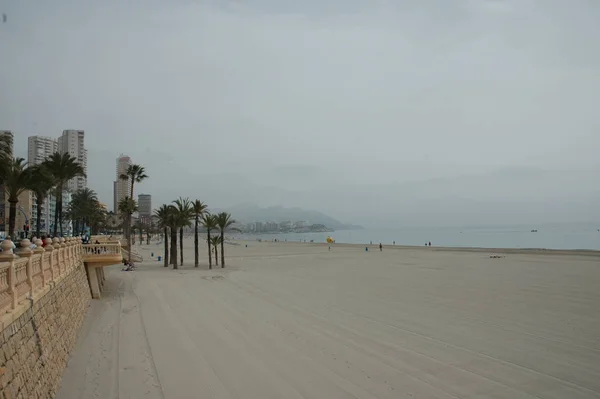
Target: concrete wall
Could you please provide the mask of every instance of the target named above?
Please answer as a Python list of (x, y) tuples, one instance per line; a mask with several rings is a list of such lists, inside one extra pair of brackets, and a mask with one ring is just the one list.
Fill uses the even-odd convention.
[(53, 398), (72, 349), (75, 345), (80, 328), (91, 298), (89, 285), (82, 257), (78, 254), (71, 267), (44, 287), (34, 295), (21, 302), (17, 308), (2, 316), (3, 320), (0, 335), (0, 398), (32, 398)]

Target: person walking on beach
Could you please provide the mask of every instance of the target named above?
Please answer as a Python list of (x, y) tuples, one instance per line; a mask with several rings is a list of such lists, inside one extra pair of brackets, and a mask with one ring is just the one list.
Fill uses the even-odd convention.
[(382, 245), (380, 242), (379, 247), (380, 251), (382, 251)]

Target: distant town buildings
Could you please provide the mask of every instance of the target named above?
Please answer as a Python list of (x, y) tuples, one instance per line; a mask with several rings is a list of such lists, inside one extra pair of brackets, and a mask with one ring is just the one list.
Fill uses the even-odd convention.
[[(87, 174), (87, 151), (84, 145), (84, 130), (64, 130), (62, 134), (57, 141), (58, 151), (62, 153), (67, 153), (78, 160), (78, 162), (83, 168)], [(87, 179), (83, 176), (79, 176), (70, 180), (67, 185), (67, 189), (73, 192), (87, 187)]]
[(243, 223), (237, 223), (235, 227), (245, 233), (259, 234), (260, 233), (294, 233), (317, 232), (329, 232), (333, 230), (322, 224), (311, 224), (306, 221), (295, 221), (297, 222), (286, 221), (278, 223), (271, 221), (265, 222), (256, 221), (245, 224)]
[(128, 168), (132, 163), (130, 157), (122, 154), (117, 158), (116, 165), (116, 178), (113, 185), (114, 191), (114, 202), (113, 211), (118, 214), (118, 205), (121, 200), (127, 196), (129, 196), (131, 187), (129, 180), (121, 180), (120, 177), (121, 175), (126, 173)]

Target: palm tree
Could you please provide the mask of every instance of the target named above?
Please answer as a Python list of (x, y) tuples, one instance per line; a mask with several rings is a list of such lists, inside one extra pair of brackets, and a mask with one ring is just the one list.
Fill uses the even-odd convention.
[(32, 166), (33, 170), (33, 175), (32, 190), (35, 196), (37, 208), (36, 211), (36, 236), (41, 238), (41, 227), (42, 209), (45, 201), (48, 196), (50, 191), (54, 185), (54, 181), (52, 176), (43, 164)]
[(164, 267), (168, 267), (168, 261), (169, 257), (168, 252), (169, 247), (168, 246), (168, 241), (169, 215), (171, 211), (171, 207), (169, 205), (163, 204), (155, 211), (155, 215), (157, 218), (158, 226), (163, 229), (164, 241)]
[(83, 188), (73, 193), (68, 209), (68, 213), (75, 224), (73, 231), (84, 234), (86, 225), (90, 226), (90, 222), (92, 218), (97, 219), (97, 213), (100, 212), (101, 207), (96, 192), (88, 188)]
[(200, 219), (206, 211), (207, 205), (199, 200), (195, 200), (192, 205), (193, 211), (195, 218), (195, 232), (194, 236), (195, 258), (195, 267), (198, 267), (199, 263), (199, 253), (198, 232), (198, 228)]
[(12, 160), (13, 137), (12, 134), (0, 134), (0, 162), (4, 162), (7, 167)]
[(6, 164), (6, 169), (4, 172), (4, 184), (9, 204), (9, 230), (8, 235), (14, 239), (14, 235), (16, 216), (17, 206), (20, 194), (31, 188), (34, 180), (33, 177), (33, 169), (28, 167), (27, 164), (23, 158), (15, 158), (8, 164)]
[[(139, 183), (149, 177), (145, 173), (145, 168), (142, 166), (137, 164), (133, 164), (128, 166), (128, 168), (125, 173), (121, 174), (119, 177), (120, 180), (129, 181), (130, 185), (130, 198), (133, 199), (134, 197), (134, 184)], [(127, 234), (131, 234), (131, 230)], [(128, 241), (130, 236), (127, 236)]]
[(138, 210), (136, 201), (126, 196), (120, 201), (118, 205), (118, 209), (122, 216), (124, 220), (124, 225), (129, 234), (127, 234), (128, 240), (128, 260), (131, 264), (132, 249), (131, 236), (131, 215)]
[(81, 176), (85, 177), (86, 175), (84, 170), (75, 157), (70, 156), (67, 152), (63, 154), (56, 152), (48, 157), (43, 164), (48, 171), (53, 177), (56, 187), (56, 206), (54, 220), (54, 228), (53, 235), (56, 236), (57, 232), (58, 224), (60, 224), (60, 229), (61, 237), (63, 234), (63, 228), (62, 224), (63, 212), (63, 191), (68, 181), (76, 177)]
[(130, 198), (134, 198), (134, 184), (139, 183), (148, 178), (148, 177), (145, 173), (145, 168), (142, 166), (137, 164), (133, 164), (128, 166), (126, 173), (120, 175), (119, 177), (121, 180), (130, 181)]
[(227, 229), (235, 230), (231, 226), (237, 222), (231, 218), (231, 214), (224, 212), (220, 212), (216, 217), (217, 225), (219, 229), (220, 233), (221, 243), (220, 241), (221, 249), (221, 265), (223, 269), (225, 267), (224, 248), (224, 234)]
[(13, 138), (12, 134), (0, 134), (0, 183), (3, 181), (13, 161), (12, 151), (13, 145)]
[(211, 215), (210, 213), (205, 213), (202, 217), (201, 221), (204, 228), (206, 229), (207, 233), (208, 257), (209, 255), (209, 269), (212, 269), (212, 264), (211, 241), (211, 237), (210, 232), (218, 227), (215, 215)]
[(183, 265), (183, 228), (191, 225), (190, 220), (194, 215), (191, 201), (187, 198), (180, 198), (174, 201), (173, 202), (177, 211), (176, 215), (177, 223), (179, 228), (180, 238), (180, 265)]
[(215, 253), (215, 261), (217, 267), (219, 265), (218, 258), (218, 249), (220, 242), (222, 245), (222, 241), (220, 236), (214, 236), (208, 241), (210, 241), (214, 249)]
[(143, 231), (145, 226), (144, 225), (140, 220), (137, 220), (134, 224), (132, 230), (137, 232), (139, 236), (139, 240), (140, 246), (143, 242)]
[(177, 258), (177, 233), (179, 226), (180, 220), (178, 212), (176, 207), (172, 205), (169, 205), (168, 219), (168, 223), (171, 237), (171, 241), (170, 262), (173, 266), (173, 269), (178, 269)]

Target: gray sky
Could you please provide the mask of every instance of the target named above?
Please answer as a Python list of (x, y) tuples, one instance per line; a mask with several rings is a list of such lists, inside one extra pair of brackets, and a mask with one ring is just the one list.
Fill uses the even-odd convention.
[(63, 129), (85, 129), (89, 184), (111, 206), (116, 157), (122, 152), (145, 166), (151, 178), (135, 191), (151, 193), (155, 207), (180, 195), (203, 199), (216, 208), (243, 202), (304, 207), (324, 211), (345, 221), (371, 225), (412, 224), (474, 224), (600, 220), (600, 116), (600, 2), (596, 0), (386, 0), (305, 0), (107, 1), (57, 0), (50, 2), (0, 0), (0, 11), (8, 14), (8, 22), (0, 25), (0, 128), (16, 132), (17, 153), (25, 155), (27, 135), (58, 136)]

